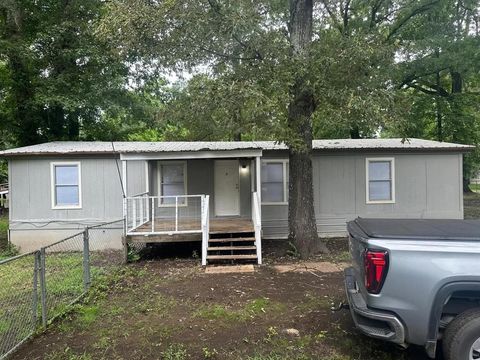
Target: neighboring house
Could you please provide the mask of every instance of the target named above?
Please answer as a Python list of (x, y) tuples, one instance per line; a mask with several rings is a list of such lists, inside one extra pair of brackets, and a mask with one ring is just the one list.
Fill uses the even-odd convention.
[[(284, 145), (269, 141), (249, 142), (55, 142), (2, 151), (0, 155), (8, 159), (10, 191), (10, 240), (25, 252), (65, 236), (85, 226), (125, 218), (126, 241), (146, 243), (156, 242), (203, 241), (202, 262), (217, 260), (242, 258), (261, 262), (261, 238), (284, 239), (288, 234), (288, 151)], [(313, 145), (313, 178), (315, 211), (320, 236), (345, 236), (346, 222), (356, 217), (431, 218), (463, 218), (462, 175), (462, 154), (471, 150), (471, 146), (415, 139), (403, 142), (399, 139), (347, 139), (343, 140), (314, 140)], [(120, 236), (108, 246), (121, 247)]]
[(4, 211), (4, 210), (8, 208), (8, 196), (9, 190), (8, 183), (3, 183), (5, 184), (0, 184), (0, 215), (2, 215)]

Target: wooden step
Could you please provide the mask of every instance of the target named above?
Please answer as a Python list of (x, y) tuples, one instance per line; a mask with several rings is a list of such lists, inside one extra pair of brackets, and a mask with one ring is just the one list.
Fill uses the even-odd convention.
[(209, 239), (209, 242), (212, 243), (216, 243), (235, 242), (242, 242), (255, 241), (255, 238), (253, 237), (242, 237), (240, 238), (227, 238)]
[(233, 250), (231, 251), (240, 250), (256, 250), (256, 246), (226, 246), (210, 247), (209, 245), (208, 250), (209, 251), (228, 251)]
[(245, 260), (249, 259), (256, 260), (258, 256), (254, 255), (207, 255), (207, 260), (241, 260), (239, 259)]

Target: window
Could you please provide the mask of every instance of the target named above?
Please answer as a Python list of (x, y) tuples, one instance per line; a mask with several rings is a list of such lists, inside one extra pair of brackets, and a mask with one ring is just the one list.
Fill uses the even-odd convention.
[(287, 204), (288, 200), (288, 160), (267, 160), (262, 162), (261, 175), (261, 194), (262, 204), (266, 205), (273, 204)]
[[(169, 196), (186, 195), (186, 162), (168, 163), (164, 162), (159, 164), (159, 192), (160, 196)], [(167, 206), (171, 205), (175, 205), (175, 197), (167, 198), (161, 198), (159, 206), (163, 205)], [(178, 205), (186, 205), (186, 198), (181, 196), (178, 200)]]
[(366, 189), (367, 199), (367, 203), (395, 203), (394, 160), (393, 158), (367, 158), (366, 163), (367, 185)]
[(51, 163), (51, 173), (52, 195), (52, 208), (57, 209), (68, 209), (81, 208), (81, 168), (79, 162), (60, 162), (56, 163)]

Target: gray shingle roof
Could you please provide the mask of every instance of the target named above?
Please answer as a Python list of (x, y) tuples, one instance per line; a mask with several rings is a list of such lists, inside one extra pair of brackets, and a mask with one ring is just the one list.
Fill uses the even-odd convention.
[[(32, 155), (79, 154), (143, 153), (172, 152), (219, 151), (254, 149), (271, 150), (286, 150), (286, 145), (271, 141), (237, 141), (227, 142), (223, 141), (213, 142), (112, 142), (91, 142), (82, 142), (68, 141), (66, 142), (53, 142), (5, 150), (0, 152), (0, 156), (7, 157), (11, 156)], [(463, 152), (473, 150), (473, 146), (411, 138), (402, 143), (402, 139), (347, 139), (313, 140), (313, 148), (317, 150), (410, 150), (450, 151)]]

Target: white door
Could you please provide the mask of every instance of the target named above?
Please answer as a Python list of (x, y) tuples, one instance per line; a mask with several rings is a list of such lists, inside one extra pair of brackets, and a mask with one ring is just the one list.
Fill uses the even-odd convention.
[(215, 216), (236, 216), (240, 215), (239, 186), (239, 164), (238, 160), (216, 160), (214, 167), (214, 192)]

